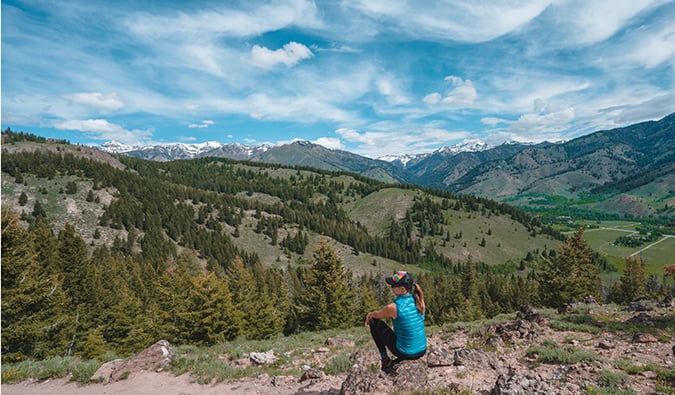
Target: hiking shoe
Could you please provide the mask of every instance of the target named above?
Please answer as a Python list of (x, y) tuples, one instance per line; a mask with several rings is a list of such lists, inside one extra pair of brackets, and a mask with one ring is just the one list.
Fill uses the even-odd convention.
[(381, 370), (389, 374), (394, 372), (395, 370), (394, 371), (395, 360), (393, 360), (387, 357), (381, 361)]

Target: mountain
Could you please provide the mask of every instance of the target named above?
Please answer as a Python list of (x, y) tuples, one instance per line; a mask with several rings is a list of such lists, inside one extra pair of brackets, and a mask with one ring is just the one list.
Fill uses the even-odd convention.
[(329, 149), (320, 145), (305, 141), (296, 141), (292, 143), (274, 147), (254, 154), (249, 159), (256, 162), (272, 163), (290, 166), (302, 166), (331, 171), (347, 171), (385, 182), (405, 182), (406, 171), (386, 162), (372, 159), (345, 151)]
[(645, 122), (622, 128), (596, 132), (561, 144), (523, 149), (511, 156), (481, 163), (447, 186), (453, 191), (502, 199), (527, 196), (562, 196), (570, 198), (577, 198), (585, 194), (606, 193), (610, 195), (627, 192), (654, 182), (666, 183), (666, 187), (663, 196), (666, 200), (673, 197), (673, 184), (675, 172), (675, 112), (659, 121)]
[[(508, 158), (521, 151), (534, 146), (530, 144), (516, 143), (505, 143), (499, 146), (491, 148), (484, 146), (479, 146), (483, 149), (474, 150), (440, 149), (416, 162), (411, 163), (407, 168), (412, 174), (417, 183), (441, 189), (447, 189), (457, 180), (479, 165), (490, 161)], [(553, 143), (542, 143), (536, 146), (547, 146)]]
[[(593, 209), (640, 216), (659, 214), (658, 205), (669, 207), (674, 205), (668, 203), (673, 196), (672, 185), (675, 181), (673, 151), (675, 130), (673, 126), (674, 113), (658, 121), (651, 121), (612, 130), (600, 131), (565, 142), (546, 142), (535, 144), (510, 141), (494, 147), (477, 140), (449, 147), (442, 147), (431, 153), (402, 155), (394, 154), (372, 159), (345, 151), (329, 149), (307, 141), (300, 141), (278, 146), (249, 146), (238, 144), (205, 143), (200, 145), (172, 144), (137, 147), (130, 147), (111, 142), (101, 147), (105, 151), (158, 161), (211, 157), (219, 157), (294, 166), (302, 166), (333, 171), (346, 171), (386, 182), (406, 183), (511, 202), (524, 207), (531, 207), (533, 200), (543, 201), (549, 198), (577, 200), (589, 194), (611, 203), (606, 205), (596, 204)], [(648, 202), (640, 197), (646, 193), (655, 198)]]
[(250, 146), (237, 143), (223, 144), (214, 141), (196, 144), (170, 143), (166, 144), (157, 144), (142, 146), (122, 144), (116, 141), (112, 141), (102, 144), (100, 148), (104, 151), (109, 153), (122, 154), (139, 158), (163, 162), (167, 161), (185, 159), (191, 159), (203, 157), (221, 157), (238, 160), (248, 160), (252, 157), (270, 148), (269, 145)]

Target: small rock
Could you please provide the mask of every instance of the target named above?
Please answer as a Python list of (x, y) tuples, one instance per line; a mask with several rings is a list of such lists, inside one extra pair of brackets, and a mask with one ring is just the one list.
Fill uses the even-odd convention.
[(632, 341), (634, 343), (654, 343), (658, 342), (658, 339), (652, 335), (648, 333), (637, 333), (633, 336)]
[(300, 382), (313, 379), (320, 379), (324, 377), (324, 372), (318, 369), (312, 368), (305, 370), (302, 375), (300, 379)]
[(258, 353), (254, 352), (249, 354), (249, 357), (252, 362), (259, 365), (267, 364), (271, 364), (277, 361), (278, 359), (274, 354), (273, 349), (263, 353)]

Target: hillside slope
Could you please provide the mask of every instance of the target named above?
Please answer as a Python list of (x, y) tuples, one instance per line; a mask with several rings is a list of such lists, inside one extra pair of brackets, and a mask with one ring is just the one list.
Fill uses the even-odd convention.
[[(517, 262), (530, 252), (554, 248), (557, 242), (530, 223), (522, 213), (514, 217), (508, 208), (469, 198), (438, 195), (412, 187), (401, 188), (348, 174), (286, 168), (277, 166), (210, 158), (162, 163), (114, 156), (92, 149), (65, 144), (24, 142), (3, 146), (2, 207), (10, 207), (19, 214), (30, 215), (37, 201), (46, 209), (48, 218), (58, 232), (66, 223), (72, 224), (88, 244), (111, 246), (116, 237), (124, 239), (131, 229), (141, 238), (146, 232), (139, 221), (101, 220), (111, 216), (110, 211), (119, 205), (135, 207), (142, 213), (155, 198), (130, 189), (128, 182), (133, 179), (144, 187), (154, 185), (181, 200), (173, 203), (176, 208), (194, 210), (194, 226), (203, 227), (207, 219), (221, 218), (218, 225), (235, 248), (258, 255), (265, 264), (279, 266), (294, 265), (309, 260), (320, 239), (329, 238), (348, 268), (356, 273), (373, 272), (379, 270), (393, 271), (403, 263), (396, 255), (382, 256), (353, 241), (367, 237), (387, 237), (392, 222), (403, 223), (413, 218), (413, 203), (428, 200), (431, 205), (442, 205), (443, 218), (427, 225), (418, 220), (412, 225), (415, 230), (409, 240), (417, 245), (418, 252), (428, 242), (452, 261), (461, 262), (469, 259), (490, 264)], [(50, 170), (40, 171), (42, 164), (22, 162), (20, 152), (51, 152), (103, 163), (104, 167), (91, 167), (84, 162), (59, 169), (56, 162)], [(308, 215), (319, 220), (321, 213), (310, 213), (305, 210), (325, 210), (327, 206), (331, 213), (327, 219), (364, 235), (357, 238), (336, 236), (316, 225), (299, 224), (294, 217)], [(296, 236), (301, 230), (309, 235), (309, 241), (301, 254), (280, 245), (283, 238)], [(278, 215), (280, 207), (292, 207), (296, 214), (272, 225), (260, 223), (260, 212), (273, 217)], [(215, 201), (225, 198), (236, 220), (225, 220)], [(165, 222), (165, 233), (180, 249), (184, 242), (169, 230), (174, 226)], [(67, 182), (76, 183), (76, 193), (63, 193)], [(184, 197), (196, 193), (204, 203)], [(23, 192), (27, 201), (21, 205), (19, 199)], [(463, 235), (450, 241), (449, 235)], [(433, 233), (424, 227), (434, 225)], [(196, 191), (186, 195), (185, 188)], [(95, 201), (86, 200), (91, 193)], [(17, 182), (17, 170), (22, 180)], [(115, 166), (107, 170), (107, 163)], [(71, 166), (85, 166), (75, 170)]]

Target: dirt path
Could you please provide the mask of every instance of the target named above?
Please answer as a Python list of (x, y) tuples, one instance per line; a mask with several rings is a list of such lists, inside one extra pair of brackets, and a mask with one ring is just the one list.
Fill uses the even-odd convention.
[(220, 383), (213, 385), (203, 385), (191, 382), (188, 375), (176, 376), (166, 373), (140, 372), (131, 375), (128, 379), (108, 384), (99, 384), (83, 385), (67, 381), (67, 379), (55, 379), (42, 382), (25, 382), (14, 384), (2, 384), (0, 388), (2, 395), (150, 395), (175, 395), (270, 394), (280, 395), (303, 394), (325, 395), (338, 393), (344, 377), (327, 377), (321, 380), (315, 381), (298, 382), (297, 378), (291, 377), (281, 377), (273, 378), (266, 376), (255, 378), (248, 378), (229, 383)]

